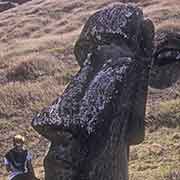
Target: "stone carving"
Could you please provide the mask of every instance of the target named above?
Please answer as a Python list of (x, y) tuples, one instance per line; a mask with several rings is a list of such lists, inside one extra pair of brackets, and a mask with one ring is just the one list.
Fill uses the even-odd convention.
[(108, 7), (97, 12), (91, 16), (85, 25), (75, 46), (75, 56), (81, 68), (80, 70), (70, 83), (62, 95), (58, 98), (48, 107), (44, 109), (33, 118), (32, 125), (39, 133), (51, 141), (51, 146), (44, 162), (45, 168), (45, 179), (48, 180), (111, 180), (128, 180), (128, 151), (129, 145), (137, 144), (143, 141), (144, 135), (144, 121), (148, 82), (149, 71), (151, 64), (151, 59), (153, 48), (154, 26), (149, 19), (145, 19), (141, 10), (133, 4), (117, 4)]
[(8, 1), (2, 2), (0, 0), (0, 12), (2, 12), (11, 8), (17, 7), (16, 6), (16, 4)]
[(180, 61), (180, 34), (178, 29), (168, 25), (167, 28), (165, 25), (163, 28), (159, 28), (157, 32), (156, 31), (155, 42), (155, 47), (153, 56), (154, 60), (154, 65), (151, 72), (150, 85), (152, 87), (158, 88), (159, 89), (166, 88), (173, 85), (178, 79), (180, 77), (180, 73), (179, 68), (180, 70), (180, 64), (177, 62)]

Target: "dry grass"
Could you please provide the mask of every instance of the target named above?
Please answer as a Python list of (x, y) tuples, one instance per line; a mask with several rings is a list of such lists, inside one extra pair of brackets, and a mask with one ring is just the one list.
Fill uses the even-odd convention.
[(147, 127), (148, 127), (152, 130), (154, 130), (163, 127), (173, 128), (177, 128), (180, 127), (180, 99), (178, 98), (176, 99), (175, 99), (159, 102), (159, 104), (160, 105), (156, 106), (156, 110), (154, 113), (154, 110), (150, 111), (147, 116)]
[[(180, 30), (180, 25), (179, 27), (180, 19), (175, 19), (171, 20), (173, 19), (169, 19), (164, 21), (163, 22), (155, 27), (158, 29), (162, 29), (167, 30), (167, 29), (171, 32), (179, 32)], [(180, 17), (180, 12), (179, 15)]]
[[(28, 141), (27, 145), (34, 154), (34, 164), (36, 172), (43, 180), (43, 173), (42, 160), (49, 143), (39, 135), (31, 128), (30, 124), (33, 114), (49, 104), (59, 95), (60, 95), (73, 74), (77, 72), (79, 68), (75, 60), (73, 53), (73, 46), (84, 23), (90, 15), (98, 9), (110, 3), (120, 1), (114, 0), (99, 0), (95, 1), (79, 0), (70, 1), (66, 0), (57, 1), (57, 0), (33, 0), (26, 4), (2, 13), (0, 17), (0, 92), (0, 160), (0, 179), (6, 179), (7, 174), (2, 167), (2, 158), (4, 154), (11, 146), (11, 137), (17, 133), (25, 135)], [(143, 144), (132, 148), (130, 160), (130, 180), (148, 180), (162, 180), (173, 179), (178, 171), (173, 172), (178, 168), (180, 159), (179, 154), (180, 145), (179, 144), (179, 114), (178, 110), (180, 105), (179, 94), (179, 88), (175, 88), (174, 94), (169, 96), (170, 89), (150, 92), (147, 110), (148, 110), (147, 117), (155, 127), (151, 133), (148, 126), (146, 138)], [(136, 0), (144, 9), (145, 15), (149, 17), (155, 22), (157, 30), (162, 29), (173, 29), (173, 31), (179, 31), (179, 9), (180, 5), (178, 0), (146, 0)]]
[(60, 84), (55, 80), (54, 81), (54, 77), (50, 77), (47, 79), (43, 80), (40, 82), (33, 82), (35, 83), (29, 82), (24, 83), (18, 82), (12, 82), (5, 85), (0, 88), (0, 99), (1, 97), (0, 106), (0, 113), (3, 114), (8, 117), (13, 115), (14, 116), (22, 116), (32, 112), (40, 110), (43, 107), (49, 103), (61, 93), (64, 88), (64, 86)]
[(179, 180), (180, 178), (180, 169), (179, 171), (177, 170), (173, 170), (169, 172), (168, 171), (167, 175), (165, 175), (163, 179), (166, 180)]
[(147, 132), (145, 140), (141, 145), (135, 146), (131, 148), (129, 167), (130, 169), (130, 179), (135, 180), (152, 180), (156, 179), (161, 180), (165, 180), (164, 178), (171, 172), (175, 170), (179, 170), (180, 164), (180, 142), (179, 144), (180, 137), (179, 128), (174, 129), (168, 128), (159, 128), (158, 131), (151, 132)]
[(62, 71), (62, 69), (57, 69), (57, 66), (58, 62), (52, 60), (48, 57), (43, 57), (36, 55), (32, 56), (34, 57), (30, 57), (30, 60), (28, 60), (28, 56), (26, 60), (14, 65), (13, 67), (9, 68), (7, 75), (8, 82), (9, 81), (21, 81), (34, 80), (40, 77), (45, 76), (53, 76), (56, 71)]

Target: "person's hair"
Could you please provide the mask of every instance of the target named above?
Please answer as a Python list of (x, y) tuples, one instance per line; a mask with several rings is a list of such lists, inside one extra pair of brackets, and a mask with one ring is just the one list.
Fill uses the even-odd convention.
[(24, 144), (25, 143), (25, 139), (24, 136), (17, 134), (19, 135), (15, 135), (13, 138), (13, 143), (14, 145), (19, 144)]

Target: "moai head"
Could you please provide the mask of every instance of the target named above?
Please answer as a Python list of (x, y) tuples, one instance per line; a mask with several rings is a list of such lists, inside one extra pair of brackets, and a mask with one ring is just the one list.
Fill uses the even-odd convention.
[(106, 8), (97, 12), (90, 17), (85, 25), (75, 46), (75, 55), (78, 62), (81, 67), (87, 57), (88, 53), (91, 53), (98, 46), (110, 44), (114, 42), (116, 45), (124, 43), (130, 48), (133, 53), (139, 56), (144, 56), (148, 57), (151, 56), (153, 49), (154, 27), (152, 21), (144, 18), (143, 13), (137, 6), (130, 4), (116, 4), (116, 5)]
[(180, 32), (179, 34), (180, 30), (179, 22), (174, 22), (172, 19), (172, 22), (168, 21), (157, 27), (157, 30), (154, 42), (155, 42), (155, 46), (153, 56), (153, 66), (151, 71), (150, 86), (156, 88), (160, 89), (164, 89), (171, 86), (179, 79), (180, 75), (180, 70), (179, 72), (180, 64)]

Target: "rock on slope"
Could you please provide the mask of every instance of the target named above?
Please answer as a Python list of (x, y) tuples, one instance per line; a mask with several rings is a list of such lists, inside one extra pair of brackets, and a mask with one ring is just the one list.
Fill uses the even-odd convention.
[(15, 7), (24, 3), (28, 2), (30, 0), (0, 0), (0, 12), (2, 12)]

